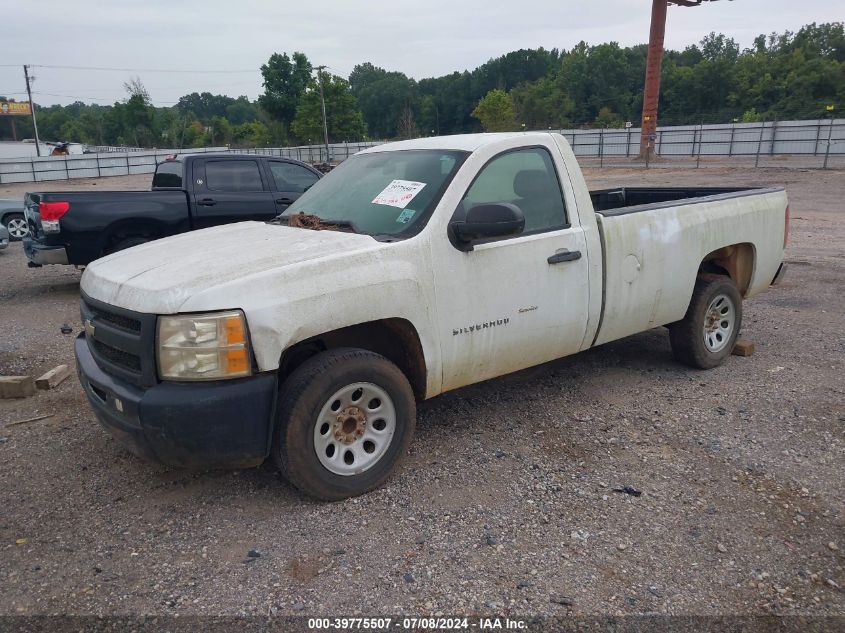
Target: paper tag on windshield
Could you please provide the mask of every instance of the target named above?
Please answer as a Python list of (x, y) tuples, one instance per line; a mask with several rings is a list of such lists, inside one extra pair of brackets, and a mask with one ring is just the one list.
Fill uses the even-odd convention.
[(381, 192), (380, 192), (371, 203), (391, 206), (404, 209), (413, 199), (426, 185), (425, 183), (395, 179)]

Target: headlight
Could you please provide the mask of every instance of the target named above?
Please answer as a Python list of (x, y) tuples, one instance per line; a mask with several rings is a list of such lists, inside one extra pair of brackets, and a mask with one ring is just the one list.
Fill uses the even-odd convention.
[(190, 381), (223, 379), (250, 376), (251, 370), (246, 321), (240, 310), (217, 313), (189, 315), (165, 316), (158, 317), (157, 350), (159, 376), (163, 379)]

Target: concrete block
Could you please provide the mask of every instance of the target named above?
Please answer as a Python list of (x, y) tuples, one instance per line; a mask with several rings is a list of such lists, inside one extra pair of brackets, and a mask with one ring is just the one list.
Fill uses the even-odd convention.
[(0, 398), (6, 399), (9, 398), (23, 398), (34, 395), (36, 391), (34, 380), (31, 376), (0, 376)]

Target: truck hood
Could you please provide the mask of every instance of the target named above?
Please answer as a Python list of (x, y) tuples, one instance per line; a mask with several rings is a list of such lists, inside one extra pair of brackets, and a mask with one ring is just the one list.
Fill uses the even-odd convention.
[(107, 256), (91, 263), (82, 275), (81, 288), (89, 296), (105, 303), (140, 312), (163, 314), (176, 313), (192, 297), (204, 291), (256, 275), (313, 260), (378, 248), (381, 244), (370, 236), (329, 230), (318, 231), (254, 222), (242, 222), (183, 234), (158, 240)]

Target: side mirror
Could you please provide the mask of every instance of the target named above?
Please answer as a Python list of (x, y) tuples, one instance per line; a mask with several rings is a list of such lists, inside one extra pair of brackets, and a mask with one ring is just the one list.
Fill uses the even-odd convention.
[[(513, 235), (521, 233), (524, 229), (525, 221), (524, 214), (518, 206), (510, 203), (491, 203), (478, 205), (469, 209), (464, 220), (452, 222), (450, 226), (457, 241), (467, 245), (473, 241)], [(470, 246), (467, 250), (471, 250)]]

